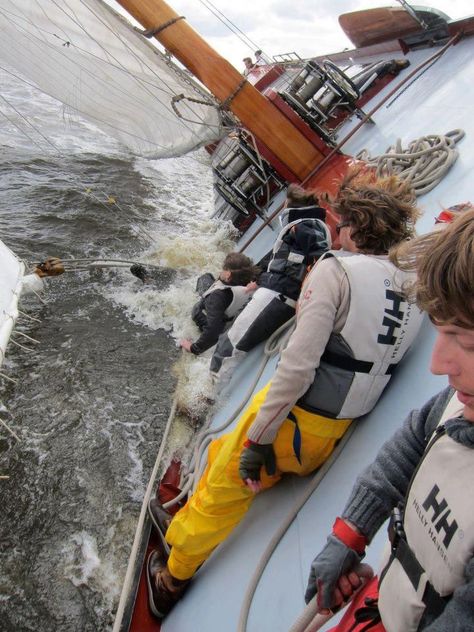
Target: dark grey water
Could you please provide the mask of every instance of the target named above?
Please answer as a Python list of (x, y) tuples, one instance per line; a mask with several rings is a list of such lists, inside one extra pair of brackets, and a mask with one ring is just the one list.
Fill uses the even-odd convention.
[[(165, 278), (161, 287), (146, 289), (125, 270), (111, 269), (63, 275), (49, 281), (42, 304), (33, 296), (24, 300), (21, 308), (41, 322), (20, 319), (17, 328), (40, 342), (25, 342), (33, 351), (27, 352), (11, 345), (2, 370), (17, 381), (15, 385), (0, 378), (2, 417), (20, 437), (18, 442), (0, 427), (0, 473), (10, 478), (0, 481), (0, 631), (94, 631), (110, 629), (143, 495), (168, 415), (176, 378), (171, 366), (178, 356), (176, 338), (193, 332), (187, 316), (196, 274), (216, 260), (216, 251), (225, 246), (225, 234), (209, 220), (212, 188), (210, 170), (202, 156), (149, 163), (135, 159), (88, 125), (65, 128), (59, 106), (2, 76), (2, 92), (54, 142), (54, 148), (35, 131), (33, 141), (22, 133), (25, 123), (4, 103), (0, 104), (4, 117), (0, 119), (0, 229), (2, 241), (27, 262), (37, 262), (49, 255), (71, 258), (101, 257), (151, 261), (176, 268), (177, 280), (171, 288)], [(107, 204), (110, 195), (118, 203)]]

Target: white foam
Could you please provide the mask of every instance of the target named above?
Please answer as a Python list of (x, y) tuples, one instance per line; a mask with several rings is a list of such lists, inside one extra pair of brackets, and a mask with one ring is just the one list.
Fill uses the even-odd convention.
[[(63, 548), (62, 552), (64, 556), (64, 577), (73, 583), (75, 587), (85, 586), (106, 596), (107, 601), (111, 604), (117, 599), (120, 591), (120, 580), (112, 564), (113, 555), (108, 555), (104, 561), (100, 558), (96, 539), (85, 530), (71, 534), (68, 542)], [(109, 529), (109, 535), (111, 542), (116, 531)]]

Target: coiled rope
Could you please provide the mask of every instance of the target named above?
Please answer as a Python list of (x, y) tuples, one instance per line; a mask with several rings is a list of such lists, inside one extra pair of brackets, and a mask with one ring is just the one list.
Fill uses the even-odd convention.
[(365, 148), (356, 155), (357, 159), (362, 160), (375, 167), (377, 177), (391, 175), (395, 175), (411, 184), (417, 196), (427, 193), (433, 189), (443, 178), (457, 159), (459, 154), (456, 145), (464, 136), (465, 132), (459, 128), (442, 135), (429, 135), (421, 137), (410, 142), (405, 150), (403, 149), (401, 139), (397, 139), (396, 143), (388, 148), (385, 153), (373, 158)]

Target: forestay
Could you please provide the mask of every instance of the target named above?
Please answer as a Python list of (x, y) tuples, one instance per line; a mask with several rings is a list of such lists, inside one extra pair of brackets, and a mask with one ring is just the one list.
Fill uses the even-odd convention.
[[(187, 74), (172, 63), (124, 19), (101, 0), (34, 0), (3, 0), (0, 9), (0, 65), (19, 73), (37, 88), (62, 102), (69, 118), (79, 116), (90, 120), (104, 131), (124, 144), (135, 154), (148, 157), (168, 157), (184, 154), (221, 136), (220, 118), (211, 96), (204, 92)], [(186, 98), (177, 103), (178, 116), (173, 108), (172, 101), (174, 96), (184, 94)], [(206, 100), (210, 105), (195, 102), (187, 99)]]

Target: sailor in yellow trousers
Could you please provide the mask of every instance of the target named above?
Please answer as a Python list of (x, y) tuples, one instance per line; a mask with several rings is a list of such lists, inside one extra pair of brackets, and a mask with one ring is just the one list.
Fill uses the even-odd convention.
[[(167, 567), (174, 577), (184, 580), (190, 578), (218, 544), (225, 539), (246, 513), (255, 495), (248, 485), (244, 484), (239, 474), (240, 456), (243, 444), (269, 389), (269, 384), (256, 395), (234, 431), (212, 442), (209, 448), (208, 465), (192, 498), (172, 521), (166, 535), (167, 540), (172, 547)], [(348, 427), (350, 420), (338, 420), (337, 424), (328, 424), (326, 419), (294, 407), (293, 412), (297, 417), (302, 440), (299, 461), (292, 446), (296, 424), (288, 419), (283, 422), (273, 443), (274, 457), (268, 465), (270, 475), (264, 470), (261, 475), (261, 489), (268, 489), (278, 482), (283, 473), (309, 474), (321, 465), (331, 453), (337, 441)]]
[[(243, 518), (257, 492), (273, 486), (286, 471), (305, 476), (327, 459), (353, 419), (369, 412), (378, 400), (394, 369), (413, 341), (421, 323), (421, 313), (415, 305), (408, 302), (402, 291), (408, 276), (390, 263), (387, 253), (392, 246), (412, 236), (417, 213), (413, 191), (394, 177), (376, 180), (369, 174), (350, 172), (342, 183), (337, 197), (330, 203), (341, 219), (337, 227), (342, 249), (329, 252), (317, 262), (303, 287), (298, 304), (297, 325), (283, 353), (270, 385), (256, 395), (233, 431), (213, 442), (209, 449), (208, 466), (194, 494), (172, 520), (165, 534), (172, 551), (167, 561), (157, 550), (148, 559), (149, 606), (156, 617), (163, 618), (180, 598), (197, 569)], [(166, 515), (160, 507), (151, 505), (154, 522), (162, 526)]]

